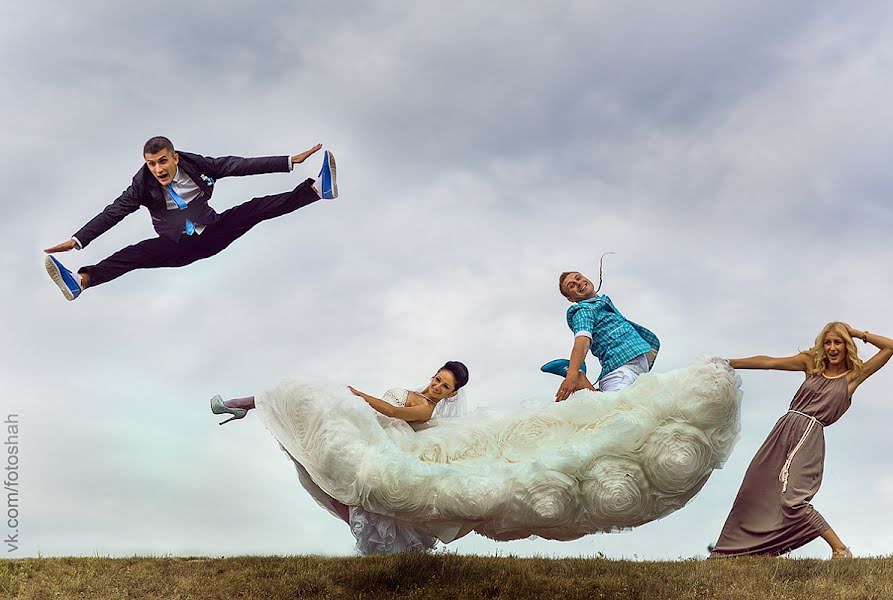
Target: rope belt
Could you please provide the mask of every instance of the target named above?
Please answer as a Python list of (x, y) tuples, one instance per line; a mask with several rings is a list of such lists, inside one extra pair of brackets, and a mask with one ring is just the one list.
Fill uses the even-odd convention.
[(810, 421), (803, 433), (800, 439), (789, 455), (780, 472), (778, 478), (782, 485), (782, 493), (786, 492), (789, 475), (790, 466), (795, 455), (800, 449), (808, 436), (813, 429), (815, 425), (824, 426), (816, 417), (794, 410), (789, 410), (788, 413), (795, 413), (807, 417)]

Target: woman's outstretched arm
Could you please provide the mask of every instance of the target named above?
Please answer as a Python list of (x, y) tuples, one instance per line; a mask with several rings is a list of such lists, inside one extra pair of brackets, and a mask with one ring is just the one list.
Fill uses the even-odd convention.
[(355, 389), (351, 386), (348, 387), (352, 393), (362, 398), (373, 408), (380, 413), (386, 416), (403, 420), (409, 422), (423, 422), (429, 420), (433, 414), (434, 406), (429, 404), (409, 407), (399, 407)]
[(732, 368), (737, 369), (785, 370), (788, 371), (806, 371), (811, 367), (812, 359), (809, 354), (803, 352), (796, 355), (785, 357), (773, 357), (762, 355), (744, 358), (730, 359), (729, 363)]
[(854, 381), (853, 390), (863, 381), (883, 367), (893, 356), (893, 339), (866, 331), (858, 330), (846, 325), (848, 332), (851, 337), (858, 338), (880, 349), (872, 358), (864, 362), (864, 368), (858, 380)]

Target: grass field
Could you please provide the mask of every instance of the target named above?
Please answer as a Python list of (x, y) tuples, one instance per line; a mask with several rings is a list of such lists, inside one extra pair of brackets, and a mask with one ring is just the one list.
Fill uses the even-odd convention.
[(313, 598), (351, 599), (508, 598), (514, 600), (541, 598), (570, 599), (718, 599), (763, 598), (823, 600), (840, 598), (893, 599), (893, 558), (870, 558), (835, 561), (778, 558), (639, 562), (593, 558), (563, 559), (463, 556), (446, 553), (373, 557), (327, 558), (310, 556), (214, 558), (43, 558), (0, 561), (0, 598), (45, 599), (222, 599), (235, 598), (280, 599)]

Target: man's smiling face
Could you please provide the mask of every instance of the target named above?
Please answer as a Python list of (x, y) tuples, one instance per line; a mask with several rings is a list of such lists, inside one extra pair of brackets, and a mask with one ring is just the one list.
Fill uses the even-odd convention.
[(582, 300), (591, 298), (595, 295), (593, 286), (590, 280), (578, 272), (570, 272), (564, 279), (561, 286), (565, 296), (572, 302), (578, 302)]

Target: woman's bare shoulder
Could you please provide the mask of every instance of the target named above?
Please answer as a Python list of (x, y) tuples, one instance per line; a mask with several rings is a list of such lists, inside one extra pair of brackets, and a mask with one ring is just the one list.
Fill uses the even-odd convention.
[(419, 393), (414, 391), (408, 391), (407, 395), (406, 404), (408, 406), (414, 406), (427, 405), (432, 403), (426, 397)]

